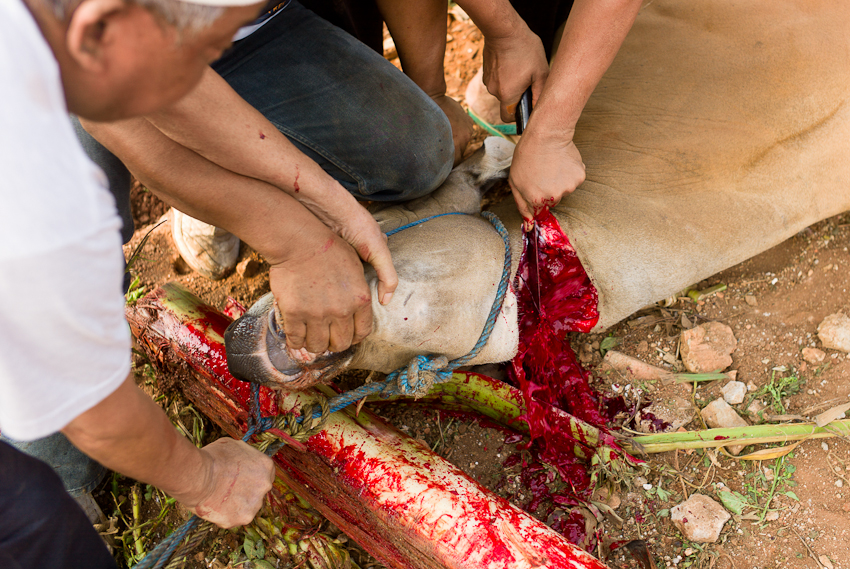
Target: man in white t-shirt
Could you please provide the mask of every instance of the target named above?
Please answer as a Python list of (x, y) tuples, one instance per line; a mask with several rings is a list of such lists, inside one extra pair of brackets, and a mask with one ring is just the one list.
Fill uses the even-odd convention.
[[(0, 203), (5, 214), (0, 229), (0, 432), (14, 439), (28, 441), (61, 431), (83, 452), (114, 470), (163, 489), (201, 517), (228, 528), (251, 521), (275, 478), (272, 460), (240, 441), (225, 438), (199, 450), (177, 433), (161, 409), (136, 387), (130, 369), (130, 338), (123, 311), (120, 223), (102, 172), (87, 159), (75, 138), (67, 112), (102, 122), (152, 112), (174, 102), (194, 88), (208, 64), (227, 48), (237, 28), (256, 17), (261, 3), (246, 0), (174, 0), (3, 0), (0, 6)], [(83, 514), (47, 466), (0, 442), (0, 567), (114, 567), (114, 562)]]

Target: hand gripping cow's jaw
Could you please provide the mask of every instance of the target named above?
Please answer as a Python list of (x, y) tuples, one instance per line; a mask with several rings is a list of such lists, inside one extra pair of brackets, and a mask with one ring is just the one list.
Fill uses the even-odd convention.
[(276, 324), (273, 294), (269, 293), (252, 306), (248, 312), (229, 326), (225, 333), (225, 343), (229, 370), (234, 377), (270, 387), (291, 390), (303, 389), (321, 382), (327, 382), (340, 373), (352, 359), (356, 347), (340, 352), (326, 352), (322, 354), (313, 354), (304, 349), (291, 351), (286, 345), (285, 336)]

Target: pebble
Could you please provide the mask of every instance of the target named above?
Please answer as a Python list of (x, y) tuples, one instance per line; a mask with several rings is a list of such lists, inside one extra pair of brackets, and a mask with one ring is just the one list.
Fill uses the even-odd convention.
[(731, 381), (724, 386), (721, 390), (724, 400), (731, 405), (739, 404), (743, 402), (747, 391), (747, 387), (744, 383), (737, 381)]
[(765, 517), (765, 521), (774, 521), (778, 520), (780, 516), (779, 512), (771, 511), (773, 512), (768, 512)]
[(804, 360), (810, 364), (816, 365), (822, 362), (826, 358), (826, 353), (819, 349), (815, 348), (807, 347), (802, 348), (802, 355)]
[(837, 313), (828, 316), (818, 325), (818, 336), (822, 344), (825, 348), (838, 350), (846, 353), (850, 351), (850, 319), (844, 313)]
[[(707, 405), (702, 411), (702, 417), (711, 428), (718, 428), (747, 427), (748, 423), (738, 415), (736, 411), (722, 398), (718, 398)], [(734, 445), (726, 447), (732, 455), (736, 455), (740, 453), (746, 445)]]
[(839, 479), (835, 481), (835, 486), (839, 488), (843, 487), (843, 480)]
[(683, 331), (681, 335), (681, 353), (682, 361), (686, 369), (693, 373), (708, 373), (725, 369), (731, 365), (732, 361), (731, 354), (737, 347), (737, 341), (730, 327), (720, 322), (707, 322), (691, 329)]
[(717, 541), (724, 525), (732, 516), (719, 503), (707, 496), (699, 494), (694, 494), (686, 501), (679, 504), (671, 509), (671, 520), (682, 533), (687, 540), (697, 543), (712, 543)]
[[(689, 400), (679, 396), (669, 396), (653, 403), (639, 411), (635, 418), (635, 424), (638, 431), (643, 433), (674, 432), (691, 421), (695, 414), (695, 409)], [(659, 430), (659, 422), (667, 425)]]
[(747, 412), (752, 415), (755, 415), (766, 408), (763, 402), (759, 400), (755, 400), (751, 402), (747, 409)]
[(259, 271), (261, 264), (257, 261), (249, 257), (244, 259), (236, 266), (236, 271), (242, 278), (250, 278), (256, 275)]

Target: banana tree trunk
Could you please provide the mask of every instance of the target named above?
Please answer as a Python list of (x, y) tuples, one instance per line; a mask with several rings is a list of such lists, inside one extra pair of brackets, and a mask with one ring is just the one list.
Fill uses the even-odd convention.
[[(501, 569), (552, 568), (604, 569), (604, 565), (534, 518), (480, 486), (465, 473), (365, 409), (356, 415), (351, 408), (332, 414), (321, 432), (306, 441), (306, 453), (286, 446), (274, 457), (280, 479), (387, 567), (400, 569), (439, 568)], [(152, 360), (165, 369), (192, 402), (231, 436), (241, 437), (249, 423), (250, 388), (230, 375), (225, 364), (223, 334), (230, 320), (178, 285), (168, 284), (156, 290), (126, 310), (134, 335)], [(260, 400), (264, 415), (297, 409), (317, 401), (318, 390), (277, 394), (263, 388)]]

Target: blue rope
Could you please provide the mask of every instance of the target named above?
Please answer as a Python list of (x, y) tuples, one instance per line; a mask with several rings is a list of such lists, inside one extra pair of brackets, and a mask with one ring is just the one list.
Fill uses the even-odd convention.
[(201, 519), (194, 515), (177, 530), (167, 537), (153, 550), (146, 555), (133, 569), (160, 569), (166, 565), (170, 560), (176, 549), (179, 545), (195, 528), (201, 520)]
[[(438, 214), (421, 219), (407, 224), (387, 232), (385, 233), (388, 237), (400, 232), (403, 230), (419, 225), (436, 218), (451, 215), (468, 215), (462, 212), (447, 212), (449, 213)], [(494, 215), (487, 212), (483, 212), (487, 214)]]
[[(417, 356), (406, 366), (392, 372), (385, 381), (367, 384), (329, 399), (330, 413), (336, 412), (369, 395), (378, 394), (385, 398), (394, 395), (423, 396), (433, 383), (446, 382), (455, 370), (471, 361), (487, 343), (503, 304), (509, 282), (511, 266), (511, 255), (509, 234), (497, 216), (490, 212), (482, 212), (482, 216), (491, 222), (503, 240), (505, 247), (505, 258), (499, 286), (488, 317), (479, 339), (468, 354), (449, 362), (444, 356)], [(167, 537), (141, 561), (132, 569), (162, 569), (169, 560), (178, 546), (202, 520), (195, 514), (177, 530)], [(262, 417), (259, 395), (259, 385), (255, 383), (252, 387), (250, 405), (252, 413), (252, 420), (242, 439), (247, 442), (254, 434), (262, 432), (272, 427), (273, 417)], [(438, 217), (449, 215), (467, 215), (460, 212), (451, 212), (427, 217), (387, 232), (387, 237)], [(267, 449), (267, 454), (275, 454), (280, 447), (274, 445)], [(433, 375), (433, 382), (420, 378), (420, 374), (426, 374), (429, 378)], [(320, 418), (321, 412), (316, 410), (310, 418)], [(300, 424), (305, 417), (301, 416), (297, 420)]]

